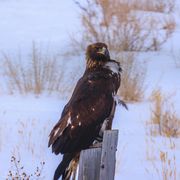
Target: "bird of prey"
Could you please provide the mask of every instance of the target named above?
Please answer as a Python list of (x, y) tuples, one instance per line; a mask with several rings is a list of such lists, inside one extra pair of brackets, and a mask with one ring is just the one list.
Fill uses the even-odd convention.
[(56, 154), (56, 155), (60, 153), (63, 154), (63, 158), (61, 162), (57, 168), (54, 175), (54, 180), (55, 180), (62, 176), (62, 179), (69, 179), (72, 174), (73, 167), (77, 166), (80, 151), (89, 148), (97, 140), (102, 141), (103, 131), (111, 128), (112, 122), (116, 105), (116, 96), (119, 86), (120, 88), (121, 74), (121, 68), (119, 62), (111, 59), (110, 56), (107, 45), (103, 43), (99, 42), (97, 43), (91, 44), (87, 47), (86, 54), (86, 68), (84, 73), (77, 83), (72, 96), (69, 101), (65, 106), (62, 112), (60, 119), (51, 131), (48, 146), (52, 146), (52, 152)]

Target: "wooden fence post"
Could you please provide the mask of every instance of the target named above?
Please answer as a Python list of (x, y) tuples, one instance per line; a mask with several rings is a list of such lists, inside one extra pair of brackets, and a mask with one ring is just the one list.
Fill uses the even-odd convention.
[(78, 180), (98, 180), (99, 178), (100, 169), (101, 153), (101, 148), (92, 148), (94, 149), (89, 149), (81, 151), (79, 165), (79, 171)]
[(100, 172), (100, 176), (99, 180), (113, 180), (114, 178), (115, 173), (116, 155), (117, 146), (118, 138), (118, 130), (107, 130), (109, 131), (105, 131), (103, 138), (102, 150), (101, 157)]
[(104, 132), (103, 140), (101, 148), (94, 148), (81, 151), (80, 158), (79, 167), (78, 180), (113, 180), (115, 174), (116, 152), (118, 137), (118, 130), (109, 130)]

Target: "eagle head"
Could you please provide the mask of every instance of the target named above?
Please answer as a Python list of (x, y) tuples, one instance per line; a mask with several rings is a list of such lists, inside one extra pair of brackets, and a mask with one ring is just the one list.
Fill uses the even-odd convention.
[(86, 56), (87, 64), (88, 68), (95, 67), (93, 66), (101, 65), (110, 60), (110, 57), (107, 45), (105, 43), (97, 42), (98, 43), (90, 44), (87, 48), (86, 52)]

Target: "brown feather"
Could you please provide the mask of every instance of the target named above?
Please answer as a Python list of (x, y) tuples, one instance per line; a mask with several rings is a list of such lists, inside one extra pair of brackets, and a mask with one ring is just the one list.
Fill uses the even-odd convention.
[[(62, 153), (63, 154), (73, 154), (79, 152), (83, 149), (85, 149), (92, 145), (95, 140), (99, 135), (100, 131), (102, 130), (103, 122), (107, 120), (106, 130), (111, 128), (116, 105), (116, 103), (113, 96), (116, 94), (118, 89), (120, 85), (120, 78), (121, 68), (119, 63), (114, 60), (111, 60), (109, 54), (107, 47), (104, 43), (94, 43), (96, 44), (89, 45), (86, 52), (86, 68), (85, 72), (80, 80), (78, 81), (71, 98), (64, 108), (61, 117), (59, 121), (54, 127), (51, 132), (49, 141), (48, 146), (52, 146), (52, 151), (56, 154)], [(64, 174), (67, 169), (67, 165), (70, 161), (75, 162), (75, 157), (69, 156), (65, 156), (73, 159), (67, 158), (66, 166), (60, 166), (59, 172), (64, 172)]]

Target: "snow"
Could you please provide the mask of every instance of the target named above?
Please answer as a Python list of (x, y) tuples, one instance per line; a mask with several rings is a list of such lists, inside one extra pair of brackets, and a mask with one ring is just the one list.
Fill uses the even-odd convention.
[[(149, 179), (162, 179), (156, 168), (161, 169), (160, 153), (168, 152), (168, 158), (175, 156), (177, 179), (180, 179), (180, 172), (178, 168), (180, 165), (180, 138), (166, 138), (159, 136), (156, 137), (150, 136), (147, 130), (147, 122), (151, 116), (151, 106), (149, 98), (152, 91), (158, 88), (165, 94), (173, 94), (171, 100), (179, 117), (180, 117), (180, 69), (176, 67), (171, 52), (171, 47), (175, 53), (179, 52), (180, 42), (179, 43), (180, 33), (179, 29), (180, 23), (177, 17), (178, 23), (177, 30), (164, 46), (160, 52), (154, 52), (142, 53), (139, 58), (147, 61), (146, 85), (144, 102), (138, 103), (134, 103), (128, 104), (128, 111), (121, 106), (117, 107), (113, 125), (113, 129), (119, 129), (119, 136), (117, 152), (117, 161), (115, 179), (129, 180), (130, 179), (140, 180)], [(11, 95), (0, 90), (0, 164), (0, 180), (5, 179), (12, 165), (10, 156), (14, 155), (19, 158), (27, 173), (33, 173), (40, 162), (44, 161), (45, 163), (42, 173), (42, 179), (52, 179), (55, 170), (62, 157), (61, 155), (57, 156), (51, 153), (51, 149), (47, 147), (49, 134), (52, 128), (59, 119), (62, 109), (69, 99), (63, 99), (55, 94), (50, 95), (44, 94), (37, 96), (33, 94), (24, 95), (18, 94)], [(0, 52), (5, 52), (14, 56), (19, 50), (24, 53), (24, 57), (31, 50), (32, 42), (38, 42), (42, 48), (47, 46), (50, 47), (51, 53), (60, 53), (67, 49), (69, 33), (75, 33), (79, 29), (80, 23), (78, 17), (78, 10), (72, 1), (46, 0), (33, 0), (29, 1), (21, 0), (0, 0)], [(74, 61), (70, 67), (73, 68), (79, 61)], [(0, 81), (3, 81), (3, 74), (0, 74)], [(83, 67), (82, 56), (79, 64)], [(176, 148), (171, 148), (174, 142)]]
[(51, 154), (51, 150), (47, 148), (48, 142), (48, 137), (51, 129), (55, 123), (59, 118), (59, 116), (65, 103), (63, 100), (59, 101), (57, 97), (51, 98), (43, 96), (38, 98), (31, 95), (22, 97), (23, 96), (9, 96), (3, 95), (5, 96), (0, 96), (0, 119), (2, 125), (0, 129), (0, 167), (0, 180), (7, 176), (8, 168), (10, 168), (10, 160), (12, 155), (19, 157), (27, 170), (33, 171), (38, 165), (41, 161), (45, 161), (46, 165), (43, 174), (47, 179), (51, 179), (53, 175), (54, 170), (58, 164), (59, 158)]
[(21, 0), (7, 0), (5, 1), (0, 1), (0, 10), (1, 14), (0, 19), (0, 36), (1, 42), (0, 47), (0, 51), (7, 51), (12, 53), (15, 51), (21, 50), (25, 51), (29, 49), (34, 41), (39, 43), (43, 45), (46, 44), (57, 51), (61, 49), (66, 46), (69, 35), (71, 33), (77, 29), (79, 25), (78, 17), (77, 12), (78, 11), (75, 5), (70, 1), (63, 2), (58, 0), (51, 0), (53, 1), (45, 0), (33, 0), (29, 1)]

